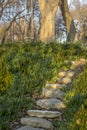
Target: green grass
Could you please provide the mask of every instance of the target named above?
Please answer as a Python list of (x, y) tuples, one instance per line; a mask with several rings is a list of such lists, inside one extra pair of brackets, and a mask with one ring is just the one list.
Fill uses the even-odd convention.
[[(81, 58), (86, 58), (87, 56), (87, 50), (86, 48), (82, 48), (81, 45), (68, 43), (70, 44), (64, 44), (52, 43), (44, 44), (40, 42), (36, 42), (38, 43), (23, 43), (5, 44), (1, 46), (0, 47), (0, 130), (9, 130), (10, 122), (16, 120), (16, 119), (21, 117), (20, 110), (23, 109), (33, 109), (33, 108), (35, 104), (33, 99), (31, 98), (35, 95), (40, 95), (40, 93), (42, 89), (47, 81), (54, 82), (58, 72), (60, 68), (69, 68), (71, 64), (71, 60), (73, 60)], [(83, 100), (85, 101), (85, 96), (81, 95), (79, 95), (79, 91), (77, 96), (76, 94), (76, 100), (74, 97), (68, 98), (70, 97), (66, 96), (66, 103), (68, 104), (68, 108), (65, 113), (65, 114), (68, 119), (67, 112), (67, 111), (73, 115), (77, 113), (74, 112), (70, 110), (72, 109), (69, 109), (70, 105), (70, 103), (79, 102), (77, 103), (82, 104)], [(73, 120), (71, 115), (68, 123), (64, 122), (65, 123), (61, 122), (57, 123), (57, 127), (59, 128), (60, 126), (60, 130), (67, 130), (63, 128), (63, 126), (67, 125), (66, 129), (70, 125), (70, 128), (74, 128), (72, 129), (75, 130), (74, 127), (75, 129), (74, 117)], [(79, 76), (79, 81), (78, 79), (74, 82), (74, 86), (78, 85), (78, 81), (80, 82), (80, 78)], [(84, 88), (85, 84), (85, 78), (83, 78), (82, 84)], [(81, 101), (77, 100), (79, 96), (82, 96)], [(83, 89), (80, 85), (81, 90)], [(67, 96), (68, 94), (70, 92), (67, 92)], [(70, 124), (74, 125), (72, 127)], [(85, 75), (85, 72), (82, 74)], [(74, 109), (74, 105), (73, 104), (73, 109)], [(80, 106), (81, 111), (83, 107), (81, 108)], [(77, 107), (76, 110), (78, 110)]]
[(74, 79), (71, 89), (70, 89), (66, 91), (65, 101), (67, 105), (67, 107), (64, 111), (63, 116), (63, 120), (61, 121), (56, 121), (55, 124), (56, 126), (56, 130), (87, 130), (87, 66), (86, 64), (85, 70), (78, 76), (76, 76), (78, 77)]

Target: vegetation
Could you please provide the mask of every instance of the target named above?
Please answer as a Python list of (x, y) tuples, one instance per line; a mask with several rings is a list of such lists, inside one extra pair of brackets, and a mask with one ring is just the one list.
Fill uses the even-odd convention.
[[(70, 68), (71, 60), (80, 59), (78, 58), (86, 58), (87, 56), (87, 49), (82, 47), (80, 44), (70, 44), (72, 43), (59, 44), (55, 42), (54, 43), (50, 43), (44, 44), (40, 42), (36, 42), (38, 43), (17, 43), (13, 44), (9, 43), (0, 46), (0, 130), (9, 130), (10, 124), (11, 121), (15, 121), (17, 119), (21, 117), (21, 112), (20, 114), (21, 109), (31, 109), (35, 106), (34, 100), (35, 96), (39, 95), (43, 87), (47, 81), (54, 82), (52, 81), (56, 82), (57, 74), (60, 68), (65, 68), (66, 70), (69, 66)], [(56, 128), (63, 130), (69, 129), (74, 130), (86, 128), (86, 120), (87, 112), (86, 114), (87, 100), (87, 94), (86, 90), (87, 88), (86, 84), (87, 70), (87, 65), (84, 71), (73, 83), (73, 85), (72, 90), (67, 90), (67, 94), (65, 98), (68, 107), (64, 113), (64, 120), (61, 122), (55, 122)], [(77, 121), (81, 123), (78, 125)]]
[(55, 124), (57, 128), (57, 130), (86, 130), (87, 128), (87, 64), (85, 68), (85, 69), (73, 82), (71, 89), (66, 91), (66, 95), (65, 99), (67, 106), (67, 107), (63, 114), (63, 120), (61, 121), (55, 122)]
[[(38, 39), (44, 42), (50, 41), (54, 39), (55, 38), (61, 42), (66, 40), (69, 42), (73, 41), (74, 42), (80, 41), (86, 44), (87, 44), (87, 1), (77, 0), (54, 0), (56, 1), (50, 0), (43, 0), (45, 1), (39, 0), (14, 0), (16, 1), (8, 0), (0, 0), (0, 44), (2, 44), (8, 41), (15, 42), (21, 41), (23, 42), (27, 40), (30, 40), (37, 41)], [(60, 9), (60, 10), (58, 9), (59, 7)], [(32, 11), (31, 9), (32, 7)]]

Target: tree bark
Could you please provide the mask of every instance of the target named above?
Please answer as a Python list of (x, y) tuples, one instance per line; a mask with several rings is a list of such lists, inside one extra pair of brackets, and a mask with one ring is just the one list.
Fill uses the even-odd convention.
[(73, 19), (72, 18), (71, 14), (68, 7), (68, 3), (67, 0), (61, 0), (60, 8), (62, 13), (63, 19), (65, 23), (66, 27), (67, 37), (67, 41), (71, 42), (75, 42), (76, 38), (76, 31)]
[(56, 12), (58, 8), (58, 6), (59, 0), (54, 0), (56, 1), (52, 0), (47, 0), (49, 1), (45, 0), (39, 0), (39, 4), (41, 13), (41, 21), (40, 36), (40, 40), (44, 42), (50, 41), (54, 39), (55, 33), (55, 18)]

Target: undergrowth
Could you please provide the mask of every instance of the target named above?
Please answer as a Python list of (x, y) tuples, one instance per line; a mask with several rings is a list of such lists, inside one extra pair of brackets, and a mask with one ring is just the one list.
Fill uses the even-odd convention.
[(56, 130), (87, 130), (87, 63), (86, 66), (83, 72), (78, 76), (74, 79), (72, 86), (69, 90), (66, 91), (65, 102), (67, 106), (68, 107), (64, 110), (63, 115), (63, 119), (61, 121), (57, 121), (54, 123), (56, 127)]
[[(9, 130), (10, 124), (11, 121), (16, 120), (16, 119), (21, 117), (20, 112), (21, 109), (32, 109), (34, 105), (34, 103), (33, 99), (34, 95), (39, 95), (42, 89), (46, 83), (48, 81), (55, 82), (56, 77), (58, 72), (60, 68), (62, 68), (66, 69), (70, 67), (72, 59), (73, 60), (78, 59), (82, 57), (82, 58), (86, 58), (87, 56), (86, 49), (83, 49), (80, 45), (76, 44), (70, 44), (64, 43), (66, 44), (50, 43), (46, 44), (39, 42), (35, 43), (19, 43), (9, 44), (7, 43), (1, 46), (0, 47), (0, 130)], [(74, 118), (77, 120), (78, 113), (77, 114), (72, 112), (75, 116), (73, 119), (70, 116), (70, 120), (72, 120), (69, 125), (74, 130), (76, 128), (74, 124)], [(85, 78), (81, 79), (79, 76), (79, 80), (76, 80), (75, 85), (79, 83), (80, 85), (80, 89), (84, 89), (81, 87), (80, 80), (84, 88), (85, 87)], [(85, 96), (81, 95), (79, 95), (79, 88), (77, 88), (78, 92), (78, 95), (83, 97), (84, 100), (85, 98), (84, 103), (86, 99)], [(82, 105), (79, 110), (78, 112), (84, 110), (85, 113), (85, 107), (84, 109)], [(72, 103), (74, 103), (73, 98), (71, 102), (69, 98), (68, 100)], [(83, 78), (85, 74), (87, 74), (86, 72), (83, 72)], [(81, 104), (84, 101), (82, 100), (80, 101), (82, 102), (77, 102)], [(67, 111), (69, 112), (72, 110), (70, 109)], [(57, 123), (58, 128), (59, 127), (59, 123)], [(68, 107), (71, 107), (69, 106), (69, 102), (68, 101)], [(63, 127), (59, 129), (63, 130)], [(78, 116), (82, 116), (82, 114)], [(85, 93), (84, 90), (83, 93)]]

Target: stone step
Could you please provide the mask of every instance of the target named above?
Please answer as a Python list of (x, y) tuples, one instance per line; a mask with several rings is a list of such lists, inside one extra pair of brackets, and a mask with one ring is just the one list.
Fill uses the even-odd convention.
[(61, 115), (61, 113), (57, 111), (53, 111), (39, 110), (28, 110), (27, 112), (29, 116), (35, 117), (46, 118), (50, 118), (48, 119), (60, 117)]
[(65, 87), (65, 85), (62, 85), (57, 83), (55, 84), (46, 84), (46, 85), (45, 89), (46, 88), (56, 89)]
[(71, 78), (75, 75), (75, 71), (67, 70), (69, 71), (62, 71), (58, 73), (58, 76), (62, 78), (63, 77), (71, 77)]
[(50, 88), (43, 88), (42, 91), (42, 96), (48, 98), (56, 98), (63, 99), (64, 95), (64, 92), (59, 89), (54, 89), (54, 90)]
[(44, 108), (48, 110), (48, 109), (52, 109), (52, 110), (56, 109), (60, 110), (64, 108), (65, 108), (65, 106), (63, 102), (62, 101), (55, 98), (50, 98), (52, 99), (41, 99), (36, 102), (37, 106), (41, 106), (39, 107)]
[(15, 130), (44, 130), (46, 129), (36, 128), (29, 126), (25, 126), (17, 129)]
[(72, 66), (69, 68), (73, 69), (71, 68), (75, 69), (83, 66), (87, 63), (87, 60), (83, 58), (80, 59), (76, 61), (72, 61)]
[(62, 77), (61, 81), (63, 84), (67, 84), (66, 85), (71, 83), (72, 82), (72, 78), (71, 77), (67, 77), (67, 76), (63, 78)]
[(26, 125), (32, 126), (33, 127), (46, 129), (51, 130), (53, 130), (53, 126), (51, 122), (45, 119), (40, 118), (36, 117), (30, 117), (28, 118), (22, 118), (21, 120), (21, 124)]
[(67, 73), (67, 77), (69, 77), (73, 78), (75, 74), (75, 73), (74, 69), (73, 71), (68, 71)]
[(60, 77), (62, 77), (66, 76), (67, 72), (68, 71), (63, 71), (65, 70), (61, 71), (58, 73), (59, 78)]

